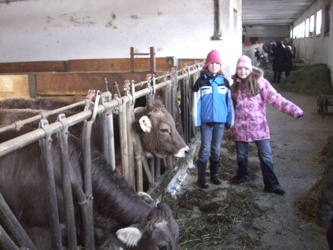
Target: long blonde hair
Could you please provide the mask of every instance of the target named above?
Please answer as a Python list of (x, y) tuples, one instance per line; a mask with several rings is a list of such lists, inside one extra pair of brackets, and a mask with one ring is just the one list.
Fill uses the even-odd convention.
[[(260, 90), (258, 81), (260, 73), (261, 72), (256, 72), (256, 70), (254, 68), (253, 71), (249, 74), (247, 78), (243, 79), (239, 78), (236, 71), (236, 74), (232, 76), (232, 78), (234, 82), (231, 87), (232, 94), (232, 98), (235, 102), (237, 100), (238, 94), (238, 89), (242, 87), (247, 92), (252, 96), (255, 96), (259, 94)], [(240, 83), (242, 83), (241, 87), (240, 85)]]

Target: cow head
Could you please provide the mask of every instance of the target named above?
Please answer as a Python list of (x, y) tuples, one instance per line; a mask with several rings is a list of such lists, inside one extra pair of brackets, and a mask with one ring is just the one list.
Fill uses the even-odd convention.
[(169, 155), (173, 155), (177, 157), (185, 157), (185, 153), (190, 149), (186, 144), (183, 139), (178, 132), (173, 118), (171, 115), (164, 107), (161, 103), (156, 103), (148, 108), (148, 109), (141, 107), (135, 109), (136, 121), (138, 124), (137, 128), (139, 129), (138, 133), (140, 134), (143, 146), (145, 151), (145, 155), (148, 157), (157, 156), (155, 157), (161, 158), (165, 157)]
[(151, 197), (147, 194), (142, 196), (142, 192), (141, 197), (154, 208), (152, 210), (148, 215), (146, 224), (144, 226), (137, 224), (124, 228), (118, 230), (116, 234), (119, 240), (126, 245), (129, 249), (144, 250), (178, 250), (179, 227), (177, 223), (171, 214), (171, 210), (169, 206), (164, 203), (159, 203), (155, 204), (151, 198), (151, 202), (147, 197)]

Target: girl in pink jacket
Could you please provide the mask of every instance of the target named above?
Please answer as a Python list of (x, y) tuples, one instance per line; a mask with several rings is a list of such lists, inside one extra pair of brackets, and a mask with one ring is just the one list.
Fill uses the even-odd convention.
[(283, 195), (285, 192), (281, 187), (277, 178), (274, 172), (274, 168), (270, 143), (270, 133), (266, 117), (266, 108), (265, 103), (267, 102), (275, 108), (297, 119), (303, 116), (304, 112), (297, 106), (280, 95), (263, 76), (263, 71), (258, 68), (252, 67), (251, 59), (247, 56), (243, 56), (238, 59), (236, 70), (236, 74), (232, 76), (234, 82), (231, 88), (235, 111), (235, 117), (233, 129), (233, 136), (236, 144), (237, 160), (238, 167), (237, 174), (234, 178), (234, 183), (239, 184), (249, 180), (248, 165), (248, 142), (254, 142), (257, 146), (263, 178), (265, 191)]

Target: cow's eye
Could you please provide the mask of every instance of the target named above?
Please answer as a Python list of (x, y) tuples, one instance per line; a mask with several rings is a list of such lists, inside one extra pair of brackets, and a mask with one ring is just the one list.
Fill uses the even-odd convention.
[(165, 246), (158, 246), (158, 249), (161, 250), (167, 250), (167, 247)]
[(160, 131), (160, 132), (165, 133), (169, 133), (169, 130), (165, 128), (161, 128)]

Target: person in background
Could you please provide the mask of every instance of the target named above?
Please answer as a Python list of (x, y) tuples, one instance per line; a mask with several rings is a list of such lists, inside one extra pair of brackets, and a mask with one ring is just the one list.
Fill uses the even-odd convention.
[(193, 87), (192, 116), (194, 126), (200, 126), (201, 140), (201, 144), (196, 164), (198, 169), (198, 178), (197, 183), (202, 188), (208, 188), (209, 186), (206, 180), (206, 167), (209, 157), (210, 177), (212, 183), (217, 185), (222, 183), (222, 182), (218, 175), (218, 171), (220, 159), (220, 152), (222, 140), (225, 128), (228, 129), (233, 125), (234, 115), (230, 89), (228, 80), (224, 76), (221, 70), (222, 63), (220, 55), (217, 50), (212, 50), (207, 56), (205, 64), (203, 67), (204, 72), (195, 83)]
[(273, 83), (280, 83), (282, 72), (285, 71), (286, 54), (285, 49), (282, 45), (281, 41), (278, 41), (276, 46), (273, 52), (273, 69), (274, 73), (273, 78)]
[(333, 250), (333, 149), (329, 156), (326, 168), (322, 178), (321, 183), (318, 194), (317, 202), (316, 215), (316, 221), (318, 225), (327, 229), (326, 237), (329, 246), (329, 250)]
[(235, 112), (235, 120), (233, 128), (233, 137), (235, 141), (238, 168), (237, 173), (233, 180), (234, 184), (239, 184), (248, 181), (249, 177), (248, 164), (248, 143), (253, 142), (256, 144), (260, 161), (260, 166), (262, 171), (264, 186), (264, 191), (275, 193), (282, 196), (285, 192), (282, 188), (274, 171), (274, 167), (270, 142), (270, 133), (266, 116), (266, 102), (278, 110), (291, 116), (297, 119), (303, 116), (304, 112), (297, 106), (280, 95), (265, 78), (262, 70), (253, 66), (250, 58), (244, 55), (238, 59), (236, 67), (236, 74), (232, 76), (234, 82), (231, 87), (233, 101)]
[(286, 78), (289, 76), (292, 68), (293, 60), (292, 62), (293, 58), (293, 54), (292, 47), (289, 45), (287, 45), (286, 48), (285, 53), (286, 51), (286, 59), (285, 70), (285, 74)]

